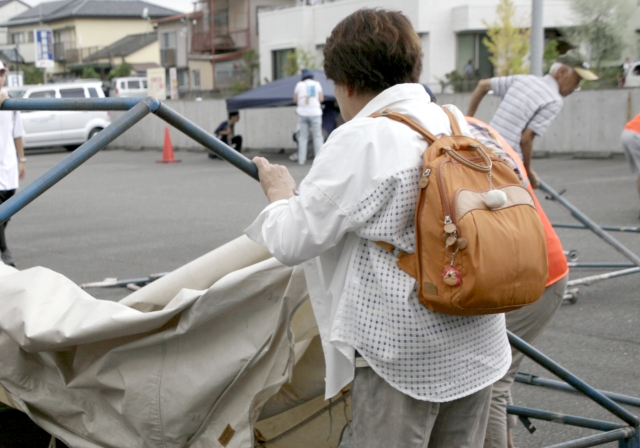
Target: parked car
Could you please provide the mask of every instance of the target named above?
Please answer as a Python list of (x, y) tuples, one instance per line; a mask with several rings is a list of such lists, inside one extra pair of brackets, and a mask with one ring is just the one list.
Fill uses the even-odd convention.
[[(25, 148), (64, 146), (71, 151), (111, 124), (109, 113), (105, 111), (23, 111), (21, 115), (25, 132), (24, 141)], [(104, 98), (104, 93), (101, 87), (101, 82), (89, 82), (83, 83), (73, 82), (75, 83), (30, 85), (7, 89), (10, 97), (30, 99), (37, 98)]]
[(121, 77), (119, 78), (113, 78), (110, 90), (109, 95), (113, 97), (147, 97), (147, 79), (142, 77)]
[(640, 61), (634, 61), (629, 69), (625, 75), (625, 80), (624, 87), (640, 87)]

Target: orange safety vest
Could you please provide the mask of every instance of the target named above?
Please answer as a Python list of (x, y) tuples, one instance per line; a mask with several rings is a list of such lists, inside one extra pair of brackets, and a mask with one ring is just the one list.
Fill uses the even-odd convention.
[[(533, 197), (534, 202), (543, 226), (546, 239), (548, 260), (548, 278), (546, 286), (553, 284), (568, 274), (569, 269), (561, 242), (548, 218), (544, 212), (534, 193), (530, 183), (526, 186)], [(527, 174), (523, 164), (519, 156), (500, 135), (500, 134), (488, 125), (477, 119), (472, 117), (465, 117), (468, 122), (477, 124), (486, 127), (490, 132), (499, 142), (505, 151), (516, 163), (524, 179), (528, 180)]]

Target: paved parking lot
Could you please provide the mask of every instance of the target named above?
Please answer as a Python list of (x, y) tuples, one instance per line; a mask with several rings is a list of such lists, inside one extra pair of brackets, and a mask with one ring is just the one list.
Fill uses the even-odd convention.
[[(108, 150), (102, 152), (16, 215), (8, 226), (7, 237), (18, 267), (22, 269), (42, 265), (61, 273), (78, 283), (101, 280), (106, 277), (133, 278), (172, 270), (239, 235), (266, 204), (258, 183), (223, 161), (209, 159), (201, 152), (176, 152), (179, 164), (167, 165), (154, 163), (161, 158), (161, 152)], [(601, 282), (589, 287), (581, 287), (578, 303), (564, 305), (537, 345), (542, 351), (593, 385), (603, 389), (640, 397), (640, 320), (638, 311), (640, 276), (636, 275)], [(564, 196), (600, 224), (639, 226), (640, 202), (636, 196), (634, 179), (622, 158), (603, 160), (576, 160), (566, 157), (535, 159), (535, 168), (539, 175), (558, 190), (567, 189)], [(611, 421), (617, 419), (580, 396), (517, 384), (514, 388), (515, 404)], [(582, 230), (559, 230), (565, 249), (578, 249), (582, 261), (627, 261), (590, 232)], [(532, 436), (520, 425), (515, 432), (517, 447), (541, 447), (595, 433), (591, 431), (534, 421), (537, 431)], [(63, 152), (29, 154), (26, 185), (68, 154)], [(568, 213), (539, 194), (545, 209), (553, 222), (574, 222)], [(98, 298), (117, 300), (129, 293), (126, 289), (95, 289), (89, 291)], [(640, 234), (613, 234), (636, 253), (640, 254)], [(294, 166), (284, 155), (267, 156), (289, 166), (296, 179), (302, 179), (309, 167)], [(527, 360), (522, 370), (551, 378), (550, 374)], [(572, 271), (571, 278), (579, 278), (599, 271), (582, 269)], [(639, 414), (639, 408), (629, 408)]]

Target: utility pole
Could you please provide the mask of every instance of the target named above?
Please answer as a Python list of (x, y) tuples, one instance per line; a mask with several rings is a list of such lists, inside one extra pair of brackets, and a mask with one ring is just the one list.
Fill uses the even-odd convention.
[(537, 76), (543, 76), (543, 62), (544, 40), (543, 9), (543, 0), (532, 0), (532, 19), (530, 39), (530, 73)]

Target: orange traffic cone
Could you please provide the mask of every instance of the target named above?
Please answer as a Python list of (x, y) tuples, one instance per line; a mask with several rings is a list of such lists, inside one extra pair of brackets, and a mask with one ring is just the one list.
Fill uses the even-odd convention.
[(173, 146), (171, 140), (170, 134), (168, 126), (166, 126), (165, 129), (164, 143), (163, 152), (163, 160), (155, 162), (158, 163), (177, 163), (182, 161), (175, 159)]

